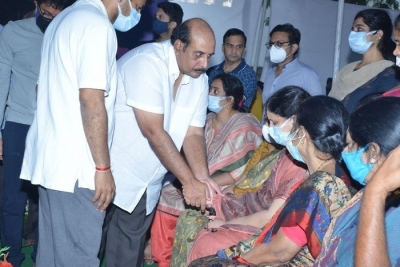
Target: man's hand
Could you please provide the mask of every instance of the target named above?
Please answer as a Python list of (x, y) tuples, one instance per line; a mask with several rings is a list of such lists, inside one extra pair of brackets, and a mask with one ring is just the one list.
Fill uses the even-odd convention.
[(111, 171), (104, 172), (100, 172), (96, 171), (95, 174), (95, 194), (92, 200), (92, 203), (95, 203), (97, 200), (97, 209), (102, 211), (103, 212), (108, 206), (112, 200), (114, 196), (116, 187), (114, 181)]
[(0, 140), (0, 160), (3, 160), (3, 142), (1, 137)]
[(207, 204), (207, 200), (211, 200), (210, 199), (208, 187), (206, 184), (196, 179), (193, 179), (192, 181), (187, 184), (183, 184), (183, 193), (185, 200), (187, 204), (192, 206), (199, 207), (201, 211), (205, 211), (205, 209)]

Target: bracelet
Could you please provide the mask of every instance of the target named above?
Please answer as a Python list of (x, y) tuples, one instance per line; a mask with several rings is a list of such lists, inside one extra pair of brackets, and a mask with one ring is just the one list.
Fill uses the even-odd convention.
[(103, 168), (95, 167), (95, 170), (98, 172), (106, 172), (111, 170), (111, 166), (110, 166)]

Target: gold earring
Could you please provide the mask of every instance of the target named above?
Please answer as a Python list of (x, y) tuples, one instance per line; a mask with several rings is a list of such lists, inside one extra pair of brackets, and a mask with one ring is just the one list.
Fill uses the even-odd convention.
[(376, 159), (372, 158), (371, 157), (370, 164), (375, 164), (376, 163)]

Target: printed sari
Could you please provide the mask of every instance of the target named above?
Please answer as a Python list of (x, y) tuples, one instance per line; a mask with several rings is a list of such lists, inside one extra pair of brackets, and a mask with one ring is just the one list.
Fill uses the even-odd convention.
[[(239, 178), (244, 171), (247, 163), (253, 155), (253, 153), (262, 141), (262, 137), (261, 126), (259, 122), (252, 114), (244, 113), (238, 113), (233, 115), (225, 124), (220, 132), (215, 132), (212, 126), (213, 118), (217, 115), (214, 113), (208, 113), (205, 129), (205, 135), (210, 178), (227, 172), (235, 179)], [(180, 190), (171, 184), (169, 184), (162, 189), (159, 203), (157, 206), (153, 224), (151, 228), (152, 250), (153, 257), (155, 261), (159, 262), (159, 266), (169, 266), (169, 259), (171, 254), (173, 237), (178, 216), (187, 208)]]
[[(211, 266), (215, 267), (232, 266), (244, 266), (231, 258), (238, 256), (250, 250), (254, 247), (262, 243), (269, 243), (275, 236), (278, 231), (281, 227), (290, 227), (298, 225), (303, 229), (307, 238), (307, 244), (288, 262), (281, 266), (294, 266), (299, 267), (312, 266), (314, 262), (321, 250), (321, 243), (332, 219), (339, 210), (348, 202), (351, 197), (350, 193), (342, 180), (326, 172), (315, 172), (304, 182), (296, 189), (290, 198), (288, 198), (284, 206), (262, 230), (261, 234), (255, 235), (248, 239), (228, 248), (218, 251), (216, 255), (206, 257), (195, 260), (189, 265), (190, 267)], [(258, 266), (269, 266), (267, 264)]]
[[(216, 211), (216, 218), (222, 219), (228, 221), (233, 219), (250, 215), (263, 210), (268, 210), (272, 203), (276, 199), (287, 199), (290, 195), (292, 189), (300, 181), (304, 181), (306, 171), (303, 167), (297, 166), (285, 148), (279, 153), (272, 153), (266, 157), (253, 167), (248, 173), (246, 179), (250, 181), (245, 183), (247, 187), (252, 184), (259, 190), (253, 193), (250, 187), (248, 192), (238, 195), (229, 193), (224, 196), (216, 196), (213, 201), (214, 207)], [(215, 232), (209, 232), (203, 229), (208, 221), (208, 217), (201, 215), (199, 211), (191, 210), (186, 210), (179, 218), (175, 235), (173, 250), (171, 261), (171, 266), (187, 266), (187, 263), (197, 258), (209, 255), (214, 254), (220, 249), (235, 244), (241, 240), (251, 237), (253, 234), (261, 232), (259, 228), (246, 225), (230, 224), (224, 225)], [(275, 154), (279, 154), (276, 160), (270, 160), (276, 158)], [(264, 181), (259, 187), (258, 184), (260, 181)], [(256, 180), (254, 184), (251, 181)]]
[[(219, 133), (215, 134), (212, 125), (213, 118), (217, 115), (214, 113), (209, 113), (207, 117), (207, 121), (205, 129), (205, 134), (207, 153), (207, 157), (210, 177), (214, 177), (225, 172), (229, 172), (234, 179), (238, 179), (244, 171), (246, 164), (250, 159), (256, 149), (262, 141), (261, 132), (261, 127), (259, 123), (253, 115), (246, 113), (238, 113), (232, 116)], [(178, 216), (184, 211), (186, 207), (182, 197), (180, 191), (171, 184), (163, 187), (157, 210), (176, 216)]]
[[(361, 202), (364, 190), (362, 190), (356, 194), (336, 216), (333, 220), (323, 240), (322, 248), (321, 252), (315, 262), (314, 266), (323, 267), (337, 266), (350, 267), (354, 266), (354, 261), (356, 238), (359, 221), (359, 214)], [(400, 196), (397, 194), (388, 199), (386, 206), (385, 219), (385, 224), (388, 252), (390, 260), (392, 266), (396, 265), (396, 260), (400, 254), (400, 233), (399, 229), (400, 213)]]

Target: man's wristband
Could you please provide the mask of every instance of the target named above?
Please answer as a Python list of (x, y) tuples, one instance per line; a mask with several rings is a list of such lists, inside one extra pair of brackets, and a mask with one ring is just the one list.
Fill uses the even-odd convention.
[(111, 170), (111, 166), (109, 166), (104, 168), (96, 167), (95, 166), (95, 170), (98, 172), (107, 172)]

